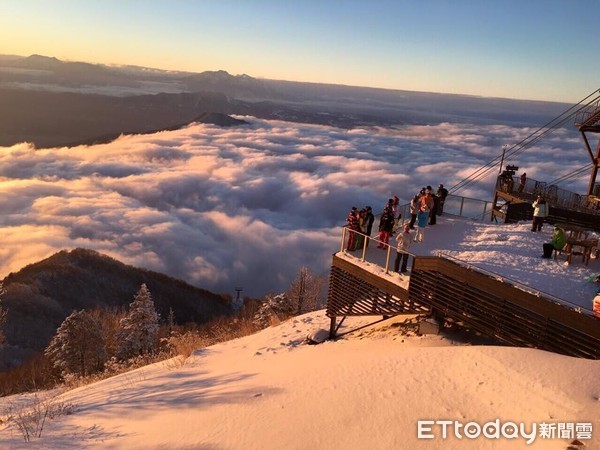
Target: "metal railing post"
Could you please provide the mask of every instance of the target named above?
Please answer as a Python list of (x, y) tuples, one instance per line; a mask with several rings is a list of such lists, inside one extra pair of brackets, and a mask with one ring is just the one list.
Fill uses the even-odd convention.
[(390, 259), (391, 247), (388, 243), (387, 248), (386, 265), (385, 269), (385, 273), (388, 274), (389, 274), (389, 265)]
[(342, 227), (342, 232), (341, 245), (340, 252), (343, 252), (344, 250), (344, 246), (346, 230), (347, 229), (346, 227)]
[(366, 256), (366, 252), (368, 240), (371, 237), (364, 235), (363, 249), (362, 254), (362, 262), (365, 262)]

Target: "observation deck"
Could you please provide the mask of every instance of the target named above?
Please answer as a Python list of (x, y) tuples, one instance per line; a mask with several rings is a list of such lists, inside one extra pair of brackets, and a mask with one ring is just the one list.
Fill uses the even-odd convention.
[[(428, 256), (412, 254), (409, 275), (399, 275), (389, 269), (396, 254), (395, 248), (386, 244), (384, 250), (378, 249), (379, 240), (365, 236), (364, 246), (352, 252), (344, 250), (349, 231), (345, 226), (342, 230), (340, 251), (333, 255), (329, 281), (327, 315), (331, 320), (330, 337), (334, 338), (346, 316), (391, 316), (403, 314), (423, 314), (432, 316), (443, 322), (451, 322), (493, 339), (501, 344), (536, 348), (573, 356), (600, 360), (600, 318), (595, 316), (593, 311), (564, 301), (507, 278), (444, 255)], [(488, 202), (482, 202), (483, 210), (485, 216)]]

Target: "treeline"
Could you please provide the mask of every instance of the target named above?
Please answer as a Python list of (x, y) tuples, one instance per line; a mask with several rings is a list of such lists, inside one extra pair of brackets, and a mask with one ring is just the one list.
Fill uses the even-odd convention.
[(2, 298), (5, 307), (8, 311), (8, 320), (5, 325), (6, 345), (0, 348), (0, 371), (19, 365), (32, 355), (44, 350), (65, 318), (75, 310), (92, 310), (96, 308), (115, 310), (125, 309), (141, 285), (145, 284), (150, 288), (157, 311), (166, 320), (170, 310), (174, 311), (174, 320), (178, 325), (189, 322), (206, 323), (217, 317), (231, 314), (230, 296), (211, 292), (159, 273), (127, 265), (105, 255), (87, 249), (76, 249), (69, 251), (61, 251), (43, 260), (24, 267), (18, 272), (9, 274), (4, 280), (5, 294)]
[[(168, 359), (175, 365), (183, 364), (194, 350), (253, 333), (261, 329), (278, 323), (292, 316), (305, 313), (323, 307), (325, 279), (302, 267), (286, 293), (280, 294), (269, 294), (262, 299), (244, 299), (244, 304), (235, 316), (221, 316), (203, 324), (191, 323), (181, 325), (175, 324), (175, 312), (171, 309), (166, 317), (162, 317), (157, 313), (150, 289), (143, 283), (128, 307), (111, 307), (75, 310), (63, 321), (43, 352), (36, 353), (20, 365), (0, 374), (0, 396), (51, 388), (62, 383), (85, 383), (115, 375), (151, 363)], [(4, 318), (7, 312), (1, 301), (2, 288), (0, 283), (0, 337)]]

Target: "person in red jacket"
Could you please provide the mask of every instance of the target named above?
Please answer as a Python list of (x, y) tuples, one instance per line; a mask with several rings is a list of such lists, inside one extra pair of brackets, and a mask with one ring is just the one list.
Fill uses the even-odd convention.
[(356, 207), (352, 207), (352, 208), (347, 218), (348, 234), (347, 251), (354, 251), (356, 248), (357, 240), (357, 236), (356, 232), (360, 232), (359, 212)]

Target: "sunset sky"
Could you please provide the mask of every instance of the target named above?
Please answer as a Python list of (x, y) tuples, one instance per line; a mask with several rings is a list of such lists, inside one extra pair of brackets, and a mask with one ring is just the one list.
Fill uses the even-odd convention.
[(194, 71), (219, 70), (261, 78), (317, 82), (486, 96), (576, 102), (600, 87), (600, 60), (594, 56), (600, 0), (527, 0), (480, 1), (476, 0), (374, 1), (307, 0), (299, 1), (255, 0), (182, 1), (2, 0), (0, 19), (0, 54), (55, 56), (60, 59), (113, 64), (128, 64), (172, 70)]

